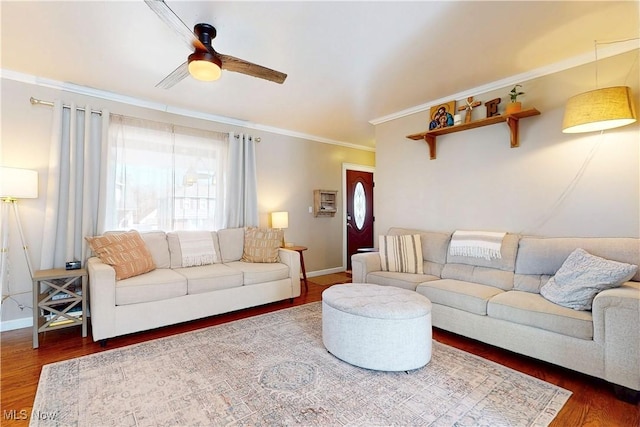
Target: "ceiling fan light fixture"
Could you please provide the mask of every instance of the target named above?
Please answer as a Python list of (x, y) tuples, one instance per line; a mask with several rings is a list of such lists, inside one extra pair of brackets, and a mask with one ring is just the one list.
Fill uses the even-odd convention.
[(188, 69), (190, 74), (195, 78), (202, 81), (213, 81), (220, 78), (222, 70), (221, 68), (222, 64), (220, 59), (208, 52), (196, 51), (188, 57)]

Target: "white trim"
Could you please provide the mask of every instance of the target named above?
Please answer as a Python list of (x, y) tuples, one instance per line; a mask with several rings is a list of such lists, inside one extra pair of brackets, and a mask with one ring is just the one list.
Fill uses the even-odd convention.
[[(70, 83), (39, 77), (5, 69), (0, 69), (0, 77), (20, 82), (121, 103), (134, 106), (195, 118), (287, 136), (371, 152), (375, 152), (375, 148), (280, 128), (263, 125), (246, 121), (163, 104)], [(431, 106), (454, 99), (462, 99), (502, 88), (593, 62), (595, 54), (590, 52), (567, 59), (559, 62), (451, 95), (377, 118), (370, 120), (369, 124), (376, 125), (417, 113), (429, 110)], [(628, 40), (603, 47), (598, 50), (598, 60), (603, 59), (630, 51), (638, 48), (638, 40)]]
[(0, 324), (0, 331), (3, 332), (8, 331), (25, 328), (31, 328), (33, 325), (33, 317), (31, 316), (29, 317), (16, 319), (3, 321)]
[[(342, 211), (344, 216), (343, 221), (343, 271), (346, 271), (347, 261), (347, 235), (346, 212), (347, 195), (346, 186), (346, 171), (351, 170), (367, 172), (370, 172), (374, 174), (374, 183), (375, 181), (375, 167), (371, 166), (348, 163), (342, 163), (342, 204), (343, 208)], [(375, 196), (374, 198), (374, 218), (375, 216)], [(375, 220), (374, 222), (374, 237), (375, 235)], [(374, 194), (375, 192), (375, 186), (374, 188)]]
[(370, 147), (326, 138), (318, 136), (302, 133), (295, 131), (272, 127), (264, 125), (253, 124), (252, 129), (260, 130), (264, 131), (292, 137), (310, 140), (322, 143), (341, 146), (364, 151), (375, 152), (375, 147)]
[(0, 69), (0, 78), (3, 78), (42, 87), (78, 94), (134, 106), (188, 117), (206, 120), (224, 124), (293, 137), (328, 144), (366, 151), (374, 152), (375, 148), (363, 146), (347, 142), (330, 139), (318, 136), (275, 127), (258, 124), (247, 121), (173, 106), (123, 95), (116, 93), (65, 82), (39, 77), (5, 69)]
[(314, 271), (312, 272), (307, 272), (307, 278), (325, 275), (344, 272), (345, 271), (345, 267), (343, 266), (341, 267), (336, 267), (328, 269)]
[[(368, 121), (373, 125), (377, 125), (411, 115), (417, 113), (428, 111), (432, 106), (447, 102), (453, 99), (458, 100), (503, 88), (559, 72), (589, 63), (594, 62), (595, 58), (595, 51), (580, 55), (552, 64), (506, 78), (438, 99)], [(639, 48), (637, 39), (617, 43), (602, 48), (598, 48), (598, 61), (613, 56), (631, 51)]]

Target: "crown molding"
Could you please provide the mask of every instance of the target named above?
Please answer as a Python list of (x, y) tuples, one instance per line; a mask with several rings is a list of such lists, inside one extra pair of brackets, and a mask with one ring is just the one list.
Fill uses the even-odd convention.
[[(576, 56), (565, 60), (506, 78), (438, 99), (371, 120), (368, 122), (373, 125), (377, 125), (418, 113), (429, 111), (432, 106), (438, 105), (449, 101), (453, 99), (464, 99), (470, 96), (475, 96), (538, 78), (590, 63), (595, 62), (595, 51)], [(619, 42), (612, 42), (613, 44), (598, 49), (598, 60), (628, 52), (639, 48), (639, 39), (633, 39)]]
[(182, 108), (102, 90), (75, 84), (36, 76), (5, 69), (0, 69), (0, 78), (76, 94), (88, 96), (129, 105), (197, 119), (201, 119), (218, 123), (241, 127), (258, 131), (262, 131), (286, 136), (354, 149), (374, 152), (376, 148), (368, 147), (290, 130), (258, 124), (243, 120)]

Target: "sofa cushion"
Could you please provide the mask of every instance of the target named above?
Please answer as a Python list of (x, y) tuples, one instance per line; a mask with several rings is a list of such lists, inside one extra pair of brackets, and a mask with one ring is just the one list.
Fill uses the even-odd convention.
[(505, 271), (497, 269), (461, 264), (446, 264), (443, 269), (442, 274), (442, 279), (451, 279), (471, 282), (494, 287), (504, 290), (511, 290), (513, 287), (514, 273), (510, 271)]
[(513, 288), (514, 276), (514, 269), (519, 237), (518, 235), (508, 233), (503, 237), (501, 249), (501, 258), (489, 260), (482, 258), (467, 256), (459, 256), (448, 254), (446, 263), (443, 268), (441, 276), (444, 279), (451, 279), (477, 283), (490, 286), (494, 286), (504, 290), (509, 290)]
[(217, 230), (221, 259), (223, 263), (240, 260), (243, 255), (245, 228), (229, 228), (225, 229)]
[(542, 329), (581, 339), (589, 340), (593, 338), (593, 320), (590, 312), (578, 311), (556, 305), (537, 294), (519, 291), (508, 291), (495, 296), (488, 302), (488, 315), (494, 318)]
[(392, 272), (377, 271), (367, 274), (366, 283), (398, 287), (410, 290), (415, 291), (418, 284), (429, 281), (441, 279), (438, 276), (425, 274), (416, 274)]
[(195, 294), (224, 289), (242, 286), (243, 282), (243, 276), (242, 272), (223, 264), (213, 264), (209, 265), (175, 269), (176, 272), (187, 278), (187, 294)]
[(217, 249), (217, 233), (209, 231), (185, 230), (166, 233), (171, 257), (171, 268), (175, 269), (185, 267), (207, 265), (220, 262), (220, 256)]
[(138, 231), (133, 230), (128, 232), (112, 233), (94, 237), (85, 237), (90, 247), (103, 263), (110, 265), (114, 268), (115, 272), (116, 280), (120, 280), (139, 275), (154, 270), (156, 267), (150, 253), (140, 235)]
[(279, 249), (282, 245), (283, 237), (283, 229), (249, 227), (245, 230), (244, 245), (241, 261), (255, 263), (274, 263), (279, 262)]
[[(596, 256), (630, 264), (638, 265), (640, 261), (640, 239), (636, 238), (556, 238), (534, 237), (521, 237), (519, 244), (515, 268), (516, 275), (538, 276), (542, 275), (553, 276), (571, 253), (577, 248), (581, 248)], [(631, 280), (640, 281), (640, 269)]]
[(148, 231), (139, 233), (145, 243), (147, 248), (150, 252), (156, 268), (170, 268), (170, 257), (167, 236), (164, 231)]
[(532, 275), (514, 274), (514, 290), (535, 293), (540, 293), (540, 288), (545, 285), (552, 276), (544, 274), (538, 275)]
[(495, 287), (463, 281), (450, 279), (442, 279), (419, 284), (416, 289), (417, 292), (427, 297), (432, 303), (446, 306), (466, 311), (474, 314), (483, 315), (487, 315), (487, 304), (490, 299), (496, 295), (503, 293), (504, 291)]
[(609, 260), (589, 254), (586, 250), (578, 248), (571, 253), (557, 272), (540, 290), (540, 294), (551, 302), (576, 310), (590, 310), (595, 296), (603, 290), (618, 287), (624, 282), (633, 277), (638, 269), (638, 266)]
[(168, 269), (157, 269), (150, 272), (140, 275), (122, 280), (116, 281), (116, 305), (125, 305), (164, 300), (186, 295), (187, 291), (187, 279), (175, 271)]
[(243, 285), (249, 285), (274, 281), (289, 278), (289, 268), (286, 264), (280, 263), (250, 263), (239, 261), (226, 264), (230, 267), (243, 273)]
[(451, 236), (451, 233), (425, 231), (393, 227), (388, 230), (387, 235), (406, 235), (419, 234), (421, 241), (423, 260), (442, 265), (446, 263), (447, 252)]
[(423, 274), (423, 261), (421, 241), (419, 233), (413, 235), (379, 236), (379, 253), (382, 271)]

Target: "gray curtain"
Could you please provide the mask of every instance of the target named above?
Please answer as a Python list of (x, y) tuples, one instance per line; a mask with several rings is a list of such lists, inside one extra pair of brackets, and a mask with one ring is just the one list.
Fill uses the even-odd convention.
[(243, 134), (234, 135), (230, 133), (227, 188), (225, 198), (225, 206), (226, 218), (225, 227), (258, 226), (257, 185), (255, 143), (251, 136)]
[(106, 157), (109, 112), (103, 110), (101, 115), (93, 112), (88, 105), (83, 112), (73, 104), (69, 107), (64, 107), (59, 100), (54, 102), (53, 124), (51, 133), (50, 156), (47, 180), (46, 207), (40, 269), (63, 268), (66, 261), (79, 260), (84, 262), (90, 253), (84, 237), (95, 235), (104, 222), (105, 181), (106, 177), (101, 159)]

